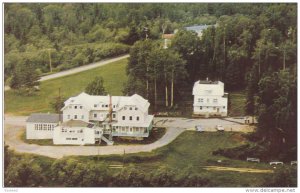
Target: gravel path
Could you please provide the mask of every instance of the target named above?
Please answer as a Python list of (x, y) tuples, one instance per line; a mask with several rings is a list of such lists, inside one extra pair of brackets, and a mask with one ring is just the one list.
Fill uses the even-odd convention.
[[(39, 81), (44, 81), (61, 77), (73, 74), (84, 71), (99, 67), (122, 59), (130, 57), (128, 53), (127, 55), (125, 55), (117, 57), (110, 59), (102, 60), (98, 62), (97, 62), (82, 66), (68, 70), (64, 71), (49, 75), (43, 76), (41, 77)], [(5, 86), (4, 88), (5, 92), (6, 90), (10, 90), (10, 88), (9, 86)]]

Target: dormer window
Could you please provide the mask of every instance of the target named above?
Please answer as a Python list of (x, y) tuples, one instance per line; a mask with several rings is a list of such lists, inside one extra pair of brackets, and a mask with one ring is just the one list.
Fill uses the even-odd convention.
[(103, 109), (105, 107), (103, 103), (102, 105)]
[(130, 107), (129, 110), (132, 110), (132, 107)]
[(94, 104), (95, 109), (97, 106), (97, 104)]
[(108, 107), (107, 103), (105, 106), (106, 107)]
[(81, 109), (84, 107), (80, 106), (80, 110)]
[(137, 106), (136, 108), (135, 106), (135, 110), (138, 110)]
[(77, 109), (77, 106), (74, 106), (75, 109)]
[(113, 109), (114, 108), (117, 106), (113, 105)]

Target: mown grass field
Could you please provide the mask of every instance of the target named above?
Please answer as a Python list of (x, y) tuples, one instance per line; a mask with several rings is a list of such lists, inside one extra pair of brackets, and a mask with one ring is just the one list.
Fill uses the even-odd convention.
[(40, 91), (33, 96), (24, 96), (18, 95), (15, 91), (11, 90), (4, 92), (4, 98), (5, 102), (4, 103), (5, 113), (9, 114), (18, 115), (28, 115), (34, 112), (53, 112), (50, 103), (57, 95), (58, 97), (59, 87), (61, 90), (61, 95), (67, 98), (71, 97), (83, 92), (88, 83), (92, 81), (96, 76), (102, 76), (104, 80), (104, 85), (109, 94), (116, 95), (122, 95), (123, 84), (127, 81), (127, 77), (125, 72), (125, 68), (127, 64), (127, 59), (124, 59), (113, 63), (111, 63), (101, 67), (86, 71), (56, 79), (41, 82), (40, 87)]

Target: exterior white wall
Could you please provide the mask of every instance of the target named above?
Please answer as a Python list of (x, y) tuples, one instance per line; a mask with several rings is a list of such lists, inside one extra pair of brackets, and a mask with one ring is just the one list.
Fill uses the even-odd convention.
[(28, 123), (30, 122), (26, 123), (26, 139), (52, 139), (53, 137), (53, 131), (54, 127), (58, 124), (54, 123)]
[[(63, 111), (63, 122), (65, 122), (72, 119), (75, 120), (81, 120), (87, 122), (89, 121), (89, 111), (85, 109), (83, 105), (68, 105)], [(75, 106), (77, 107), (75, 110)], [(77, 118), (75, 117), (76, 115), (77, 117)]]
[(72, 144), (76, 145), (93, 144), (95, 143), (95, 134), (94, 129), (83, 127), (67, 127), (59, 126), (54, 128), (53, 141), (54, 144)]
[(224, 92), (224, 85), (223, 83), (219, 81), (218, 84), (199, 84), (198, 80), (194, 85), (193, 92), (194, 98), (193, 107), (193, 111), (195, 115), (212, 116), (216, 115), (219, 116), (227, 116), (228, 110), (227, 112), (228, 104), (228, 99), (227, 97), (223, 97), (225, 93)]
[[(119, 123), (126, 124), (133, 124), (133, 123), (138, 125), (140, 123), (144, 123), (145, 119), (145, 114), (140, 110), (135, 106), (124, 106), (123, 108), (118, 111), (117, 115), (117, 119)], [(123, 115), (125, 118), (125, 120), (123, 120)], [(130, 118), (131, 116), (132, 120), (130, 120)], [(135, 110), (136, 108), (137, 108), (137, 110)], [(138, 121), (137, 119), (138, 117)]]

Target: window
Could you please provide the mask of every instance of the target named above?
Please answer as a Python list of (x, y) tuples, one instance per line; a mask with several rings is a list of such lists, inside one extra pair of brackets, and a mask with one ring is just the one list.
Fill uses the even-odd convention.
[(202, 110), (202, 106), (200, 106), (200, 110)]
[(74, 106), (75, 109), (77, 109), (77, 106)]
[(80, 110), (81, 109), (84, 107), (80, 106)]
[(72, 138), (72, 140), (77, 140), (77, 138)]
[(198, 102), (203, 102), (203, 98), (198, 98)]
[(209, 103), (209, 99), (207, 99), (207, 103)]
[(81, 119), (84, 119), (84, 115), (81, 115)]
[(105, 106), (106, 107), (108, 107), (107, 103)]
[(115, 118), (116, 118), (116, 114), (112, 114), (112, 117)]
[(132, 126), (130, 129), (130, 132), (132, 132)]
[(227, 107), (223, 106), (223, 110), (224, 109)]
[(137, 115), (136, 120), (139, 121), (139, 116), (138, 117)]
[(97, 106), (97, 104), (94, 104), (95, 109)]
[(71, 138), (66, 138), (66, 140), (71, 140)]
[(217, 103), (217, 99), (213, 99), (213, 102), (216, 103)]
[(136, 108), (135, 106), (135, 110), (138, 110), (137, 106)]
[(113, 105), (113, 108), (115, 108), (115, 105)]
[(125, 120), (125, 116), (122, 116), (122, 120)]
[(103, 109), (104, 108), (104, 104), (102, 104)]
[(132, 110), (132, 107), (130, 107), (129, 110)]
[(124, 106), (124, 110), (127, 110), (126, 106), (125, 108)]
[(132, 116), (131, 117), (130, 115), (129, 120), (132, 120)]
[(70, 104), (69, 109), (72, 109), (72, 106)]
[(74, 119), (77, 119), (77, 115), (74, 115)]
[(95, 112), (94, 114), (94, 118), (97, 118), (97, 114)]
[(70, 119), (70, 115), (68, 115), (67, 118)]

